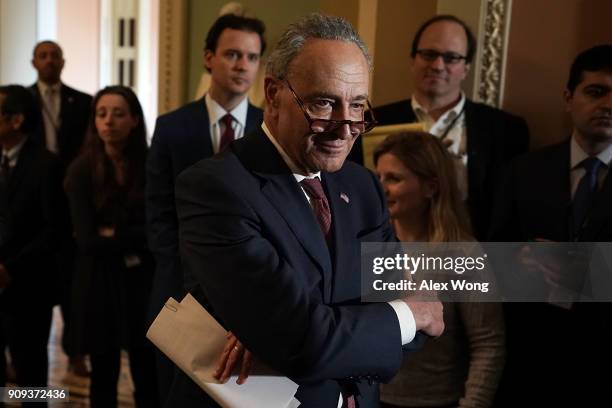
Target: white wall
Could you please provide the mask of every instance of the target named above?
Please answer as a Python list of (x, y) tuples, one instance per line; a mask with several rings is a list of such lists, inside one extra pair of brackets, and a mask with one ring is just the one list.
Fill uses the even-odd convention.
[(36, 22), (37, 0), (0, 0), (0, 84), (15, 84), (31, 85), (35, 80), (36, 76), (31, 66), (32, 49), (37, 40), (37, 26)]

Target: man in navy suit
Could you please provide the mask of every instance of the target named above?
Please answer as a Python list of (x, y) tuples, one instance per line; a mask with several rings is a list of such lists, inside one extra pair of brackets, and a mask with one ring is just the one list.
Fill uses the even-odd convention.
[(40, 103), (44, 128), (44, 145), (51, 151), (58, 155), (66, 169), (78, 153), (83, 142), (87, 128), (91, 108), (92, 96), (65, 85), (61, 80), (61, 75), (65, 62), (62, 49), (57, 43), (48, 40), (39, 42), (35, 47), (33, 52), (32, 65), (36, 69), (38, 76), (37, 82), (30, 87)]
[[(360, 301), (360, 242), (393, 241), (384, 194), (376, 176), (365, 168), (345, 160), (356, 138), (373, 127), (372, 118), (366, 114), (370, 65), (367, 49), (350, 24), (341, 18), (312, 14), (289, 26), (268, 61), (265, 83), (266, 108), (262, 127), (235, 142), (222, 154), (200, 162), (183, 173), (178, 179), (176, 192), (179, 221), (181, 258), (186, 275), (199, 283), (203, 295), (199, 300), (256, 356), (300, 385), (295, 396), (303, 408), (378, 407), (378, 382), (389, 380), (398, 370), (403, 356), (402, 347), (414, 348), (423, 337), (418, 330), (437, 337), (443, 331), (442, 308), (440, 302), (413, 302), (398, 300), (389, 303), (365, 304)], [(195, 393), (183, 386), (181, 395), (171, 394), (172, 406), (183, 406), (178, 401), (189, 399), (195, 402)], [(232, 348), (230, 358), (240, 357), (244, 350), (243, 345)]]
[[(426, 131), (442, 139), (455, 159), (460, 188), (467, 205), (477, 239), (484, 239), (488, 230), (494, 192), (501, 176), (500, 170), (514, 157), (528, 150), (528, 129), (523, 119), (486, 105), (469, 100), (461, 90), (461, 86), (469, 71), (476, 49), (476, 40), (466, 23), (452, 15), (440, 15), (432, 18), (423, 23), (413, 39), (411, 51), (411, 73), (414, 84), (414, 92), (412, 98), (376, 108), (375, 112), (379, 125), (387, 125), (412, 122), (421, 122)], [(359, 162), (362, 155), (361, 146), (357, 145), (350, 157)]]
[[(39, 140), (48, 150), (57, 154), (65, 170), (78, 154), (86, 134), (92, 101), (92, 96), (65, 85), (61, 80), (61, 73), (65, 64), (62, 48), (53, 41), (46, 40), (37, 43), (33, 50), (32, 65), (37, 70), (37, 82), (29, 87), (39, 101), (41, 117), (38, 130), (35, 135)], [(70, 231), (62, 248), (60, 271), (61, 273), (59, 302), (64, 320), (64, 327), (62, 339), (62, 346), (70, 358), (70, 367), (77, 375), (87, 375), (88, 373), (82, 356), (75, 355), (71, 341), (74, 336), (69, 335), (72, 329), (70, 318), (71, 281), (74, 270), (75, 245)]]
[[(527, 154), (513, 161), (497, 198), (491, 235), (491, 240), (504, 241), (612, 242), (612, 179), (609, 168), (612, 163), (612, 44), (593, 47), (579, 54), (572, 65), (565, 92), (566, 108), (572, 118), (573, 132), (568, 140)], [(608, 377), (600, 374), (604, 370), (608, 370), (612, 363), (612, 311), (609, 303), (576, 303), (562, 307), (544, 303), (512, 303), (506, 305), (508, 362), (501, 385), (498, 406), (608, 406), (611, 402)]]
[[(25, 87), (14, 85), (0, 87), (0, 145), (2, 149), (2, 176), (6, 182), (6, 198), (11, 224), (11, 233), (7, 240), (0, 248), (0, 351), (0, 385), (5, 386), (5, 347), (8, 346), (19, 386), (47, 387), (48, 357), (47, 347), (52, 318), (52, 309), (56, 294), (53, 289), (58, 277), (56, 257), (59, 244), (67, 230), (68, 218), (68, 208), (62, 186), (63, 173), (61, 164), (56, 156), (44, 149), (33, 137), (39, 117), (38, 107), (33, 95)], [(39, 406), (34, 403), (24, 403), (24, 406)]]
[[(157, 314), (170, 296), (181, 299), (192, 284), (184, 281), (178, 251), (178, 228), (174, 194), (176, 177), (186, 168), (200, 160), (224, 150), (230, 142), (241, 137), (247, 132), (259, 126), (262, 120), (262, 111), (249, 103), (247, 94), (256, 76), (261, 56), (265, 50), (264, 25), (260, 20), (225, 14), (216, 21), (208, 32), (204, 52), (204, 65), (211, 74), (211, 86), (204, 97), (158, 118), (153, 136), (147, 164), (146, 202), (149, 245), (156, 258), (156, 266), (151, 303), (151, 318)], [(161, 397), (163, 402), (172, 381), (174, 365), (160, 353), (158, 364)]]

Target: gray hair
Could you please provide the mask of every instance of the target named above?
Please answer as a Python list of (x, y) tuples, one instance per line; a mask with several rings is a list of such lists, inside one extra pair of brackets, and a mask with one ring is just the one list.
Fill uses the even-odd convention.
[(266, 74), (283, 80), (287, 75), (288, 67), (291, 62), (298, 54), (308, 39), (315, 39), (336, 40), (354, 43), (362, 52), (367, 61), (370, 71), (372, 68), (372, 61), (366, 46), (350, 23), (342, 17), (327, 16), (319, 13), (312, 13), (289, 25), (269, 57), (267, 63)]

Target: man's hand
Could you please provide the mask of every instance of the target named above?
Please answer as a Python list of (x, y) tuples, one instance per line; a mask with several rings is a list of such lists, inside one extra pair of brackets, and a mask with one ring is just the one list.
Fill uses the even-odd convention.
[(115, 231), (114, 227), (100, 227), (99, 226), (98, 231), (99, 236), (107, 238), (111, 238), (114, 237), (115, 233)]
[(425, 301), (427, 302), (412, 301), (408, 299), (403, 299), (404, 302), (410, 307), (416, 323), (416, 329), (417, 331), (421, 330), (429, 336), (436, 337), (440, 336), (444, 331), (443, 310), (443, 306), (441, 302), (437, 301)]
[(244, 348), (238, 339), (230, 332), (227, 333), (227, 341), (223, 351), (220, 356), (217, 364), (217, 368), (214, 374), (214, 377), (223, 383), (227, 382), (233, 370), (237, 364), (241, 363), (240, 372), (237, 380), (237, 384), (243, 384), (247, 379), (251, 369), (252, 363), (252, 355), (250, 351)]
[(9, 273), (5, 266), (2, 264), (0, 264), (0, 289), (4, 289), (8, 287), (9, 286), (11, 282), (11, 278)]

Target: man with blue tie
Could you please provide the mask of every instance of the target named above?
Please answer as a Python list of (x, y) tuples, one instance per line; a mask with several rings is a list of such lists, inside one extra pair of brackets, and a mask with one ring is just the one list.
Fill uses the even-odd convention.
[[(249, 103), (247, 94), (257, 74), (261, 56), (265, 50), (264, 25), (260, 20), (230, 14), (219, 17), (208, 32), (204, 49), (204, 65), (211, 74), (211, 86), (204, 97), (158, 118), (153, 136), (147, 164), (146, 203), (149, 246), (156, 257), (156, 266), (151, 303), (151, 318), (157, 314), (170, 296), (181, 300), (191, 283), (184, 282), (178, 251), (178, 227), (175, 206), (174, 187), (176, 177), (186, 168), (200, 160), (224, 150), (233, 141), (261, 124), (262, 111)], [(158, 360), (159, 387), (163, 402), (173, 379), (174, 365), (160, 353)]]
[[(345, 160), (356, 139), (376, 125), (368, 110), (368, 89), (371, 61), (365, 45), (347, 21), (341, 18), (311, 14), (290, 25), (269, 57), (265, 80), (266, 107), (262, 126), (233, 144), (223, 153), (192, 166), (179, 177), (176, 190), (179, 221), (181, 259), (186, 274), (200, 285), (202, 292), (198, 300), (256, 356), (281, 373), (292, 378), (299, 386), (295, 397), (303, 408), (378, 407), (378, 382), (389, 380), (398, 370), (403, 357), (403, 349), (418, 347), (425, 335), (439, 336), (443, 330), (442, 307), (439, 302), (414, 302), (399, 300), (388, 303), (361, 303), (360, 242), (393, 242), (384, 193), (375, 175), (363, 167)], [(241, 345), (233, 348), (231, 358), (240, 357), (245, 349)], [(183, 382), (191, 382), (184, 374)]]
[[(494, 213), (491, 239), (498, 241), (612, 242), (612, 179), (609, 175), (609, 168), (612, 161), (612, 44), (595, 46), (579, 54), (572, 65), (564, 96), (573, 126), (572, 136), (564, 142), (535, 151), (519, 158), (513, 162), (498, 198)], [(609, 378), (600, 375), (601, 370), (608, 370), (612, 361), (612, 325), (610, 303), (577, 303), (560, 307), (544, 303), (506, 304), (508, 361), (501, 387), (497, 406), (597, 406), (610, 405)]]

